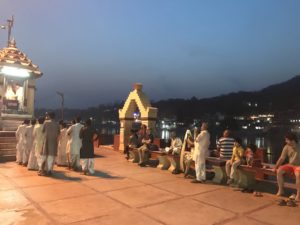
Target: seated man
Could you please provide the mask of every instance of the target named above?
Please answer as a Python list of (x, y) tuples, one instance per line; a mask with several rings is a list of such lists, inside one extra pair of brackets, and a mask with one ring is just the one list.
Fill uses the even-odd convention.
[(172, 132), (171, 135), (171, 143), (170, 147), (166, 147), (165, 150), (168, 154), (179, 155), (180, 155), (181, 150), (182, 146), (182, 142), (180, 138), (176, 137), (176, 133), (174, 132)]
[(151, 131), (149, 128), (146, 130), (146, 134), (145, 136), (142, 140), (142, 146), (138, 148), (139, 157), (139, 161), (140, 160), (138, 165), (139, 165), (144, 168), (146, 161), (145, 155), (147, 154), (151, 147), (153, 143), (154, 139), (153, 134), (152, 136)]
[[(182, 146), (182, 142), (180, 138), (176, 137), (176, 133), (174, 132), (172, 132), (171, 135), (171, 143), (170, 147), (166, 147), (165, 150), (168, 154), (170, 154), (174, 155), (179, 156), (181, 151)], [(180, 165), (178, 164), (180, 164), (179, 160), (176, 160), (173, 158), (170, 159), (172, 165), (174, 169), (172, 172), (174, 174), (179, 174), (180, 172), (180, 168), (179, 170)]]
[(222, 159), (230, 160), (232, 156), (232, 153), (234, 145), (234, 138), (230, 137), (231, 133), (230, 130), (225, 130), (223, 133), (223, 137), (220, 138), (217, 142), (217, 149), (219, 153), (219, 157)]
[[(284, 193), (284, 180), (283, 176), (286, 174), (294, 174), (296, 178), (296, 182), (297, 194), (295, 199), (296, 201), (300, 201), (300, 146), (297, 144), (298, 142), (297, 138), (295, 134), (290, 133), (285, 136), (285, 140), (286, 144), (283, 149), (280, 157), (277, 162), (275, 167), (274, 170), (277, 170), (277, 175), (278, 191), (277, 195), (281, 197)], [(288, 164), (282, 165), (286, 159), (287, 157), (288, 159)]]
[(126, 154), (126, 158), (128, 161), (129, 157), (129, 153), (130, 149), (135, 148), (137, 148), (139, 145), (138, 136), (135, 130), (131, 129), (131, 134), (129, 138), (129, 144), (125, 147), (124, 154)]

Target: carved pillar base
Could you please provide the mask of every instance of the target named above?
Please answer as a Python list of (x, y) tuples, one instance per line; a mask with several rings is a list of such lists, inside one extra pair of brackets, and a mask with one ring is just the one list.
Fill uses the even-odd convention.
[(215, 174), (214, 179), (213, 177), (213, 182), (218, 184), (225, 183), (226, 181), (227, 176), (226, 174), (225, 167), (213, 166)]
[(160, 155), (162, 156), (158, 156), (159, 163), (160, 164), (156, 167), (163, 170), (168, 170), (168, 168), (169, 168), (171, 164), (167, 156), (165, 155)]

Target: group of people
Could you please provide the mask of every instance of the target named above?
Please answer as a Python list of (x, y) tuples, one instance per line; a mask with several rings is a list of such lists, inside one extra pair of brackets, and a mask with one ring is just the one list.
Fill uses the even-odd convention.
[[(241, 138), (232, 138), (230, 130), (225, 130), (222, 137), (217, 142), (217, 152), (209, 152), (210, 140), (210, 136), (207, 123), (202, 123), (200, 131), (195, 127), (193, 135), (190, 130), (187, 130), (183, 142), (179, 139), (173, 131), (171, 134), (171, 143), (170, 147), (166, 147), (164, 151), (169, 154), (180, 155), (183, 148), (185, 150), (183, 155), (184, 173), (184, 177), (189, 177), (189, 173), (192, 161), (194, 161), (195, 165), (196, 178), (190, 182), (195, 183), (204, 183), (206, 179), (206, 158), (211, 155), (227, 161), (225, 168), (227, 176), (227, 184), (231, 184), (235, 182), (238, 176), (237, 171), (239, 165), (244, 164), (251, 166), (253, 165), (255, 156), (257, 150), (257, 146), (253, 144), (248, 144), (244, 149)], [(300, 201), (300, 146), (296, 135), (292, 133), (288, 133), (285, 137), (285, 142), (286, 144), (283, 149), (281, 155), (273, 169), (277, 173), (278, 191), (277, 195), (280, 196), (284, 194), (284, 175), (294, 175), (296, 179), (296, 183), (297, 193), (295, 197), (295, 201)], [(138, 148), (139, 156), (139, 166), (145, 166), (146, 159), (145, 153), (153, 148), (153, 136), (150, 131), (143, 125), (138, 135), (133, 131), (128, 145), (125, 151), (129, 155), (129, 148)], [(180, 171), (173, 171), (176, 175)], [(288, 163), (284, 164), (287, 159)]]
[(38, 170), (38, 175), (51, 175), (53, 172), (53, 168), (55, 163), (59, 166), (68, 166), (68, 168), (77, 171), (83, 171), (84, 174), (94, 174), (94, 141), (99, 138), (96, 131), (92, 126), (90, 119), (86, 120), (84, 124), (81, 124), (81, 118), (79, 117), (72, 121), (72, 125), (68, 128), (66, 123), (61, 120), (58, 124), (55, 120), (55, 113), (51, 112), (44, 117), (30, 120), (25, 119), (23, 123), (18, 128), (16, 132), (17, 143), (16, 162), (20, 165), (27, 166), (28, 170)]

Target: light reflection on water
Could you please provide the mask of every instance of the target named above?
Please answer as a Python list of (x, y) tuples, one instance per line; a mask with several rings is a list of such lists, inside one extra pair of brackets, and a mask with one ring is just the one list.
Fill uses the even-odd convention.
[[(266, 153), (265, 155), (266, 159), (265, 160), (270, 163), (275, 163), (276, 161), (279, 157), (281, 152), (284, 145), (284, 132), (275, 132), (277, 133), (270, 134), (266, 134), (263, 136), (258, 135), (254, 134), (248, 134), (246, 135), (244, 134), (240, 136), (243, 142), (243, 146), (245, 147), (246, 145), (251, 143), (255, 144), (258, 148), (262, 148), (265, 149)], [(115, 127), (103, 127), (98, 130), (102, 134), (114, 135), (119, 133), (119, 128)], [(172, 131), (165, 129), (161, 130), (157, 130), (157, 136), (165, 140), (170, 138), (170, 132)], [(215, 134), (211, 133), (211, 148), (214, 149), (216, 148), (216, 141), (219, 137)], [(182, 128), (183, 129), (179, 129), (176, 131), (178, 138), (179, 136), (182, 140), (183, 139), (186, 129)]]
[[(255, 144), (258, 148), (262, 148), (266, 151), (265, 158), (266, 162), (271, 163), (275, 163), (276, 161), (279, 157), (282, 149), (284, 145), (283, 136), (284, 138), (283, 134), (278, 137), (279, 136), (274, 136), (270, 135), (260, 136), (253, 134), (247, 136), (243, 135), (241, 137), (243, 144), (244, 147), (248, 145), (249, 144)], [(170, 131), (168, 130), (163, 130), (159, 131), (159, 137), (163, 139), (168, 139), (170, 136)], [(218, 138), (216, 135), (211, 135), (211, 148), (215, 149), (216, 147), (216, 142)], [(183, 138), (185, 131), (182, 130), (177, 132), (177, 136), (181, 138)]]

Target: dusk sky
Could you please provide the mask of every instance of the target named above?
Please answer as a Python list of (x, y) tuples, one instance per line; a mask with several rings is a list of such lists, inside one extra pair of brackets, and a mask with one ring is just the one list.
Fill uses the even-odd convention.
[[(5, 24), (10, 15), (15, 15), (15, 25), (13, 29), (13, 36), (17, 43), (17, 47), (38, 65), (44, 74), (37, 82), (36, 107), (59, 108), (60, 101), (55, 91), (65, 92), (67, 107), (82, 108), (125, 100), (134, 83), (141, 82), (147, 95), (153, 100), (173, 98), (209, 97), (241, 90), (249, 91), (258, 90), (269, 85), (287, 80), (300, 73), (300, 0), (294, 0), (172, 0), (0, 0), (0, 25)], [(0, 48), (6, 47), (7, 32), (0, 29)]]

